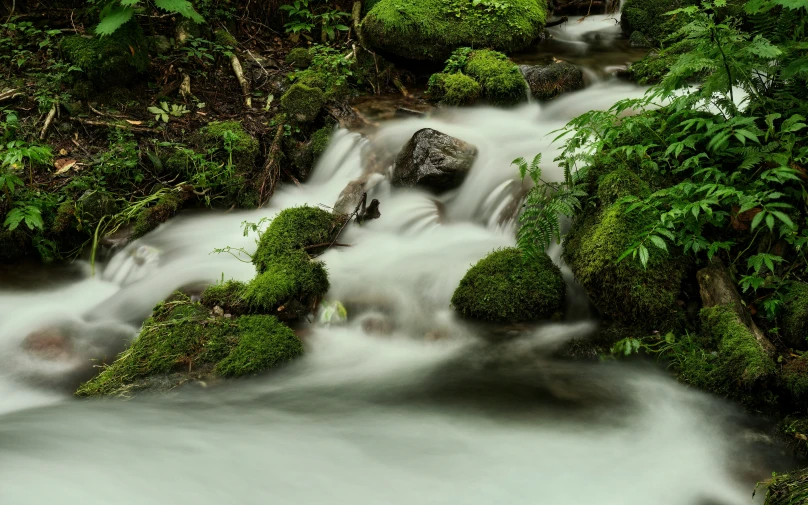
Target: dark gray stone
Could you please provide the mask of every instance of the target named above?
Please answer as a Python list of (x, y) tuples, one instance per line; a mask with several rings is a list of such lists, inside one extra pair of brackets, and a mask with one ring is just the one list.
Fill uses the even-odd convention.
[(582, 70), (574, 64), (562, 61), (558, 61), (547, 65), (539, 65), (533, 66), (521, 65), (520, 69), (529, 86), (532, 96), (539, 100), (549, 100), (563, 93), (584, 88), (584, 79)]
[(470, 170), (477, 156), (477, 148), (468, 143), (435, 130), (427, 128), (417, 131), (397, 156), (393, 168), (392, 185), (400, 187), (423, 187), (435, 191), (445, 191), (459, 187)]

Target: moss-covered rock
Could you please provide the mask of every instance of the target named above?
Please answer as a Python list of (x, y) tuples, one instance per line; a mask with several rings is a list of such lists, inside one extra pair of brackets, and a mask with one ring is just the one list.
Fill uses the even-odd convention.
[(234, 48), (238, 45), (238, 41), (230, 32), (223, 28), (220, 28), (214, 31), (214, 36), (216, 43), (223, 47)]
[(304, 250), (310, 255), (321, 251), (333, 241), (344, 219), (319, 208), (304, 206), (286, 209), (280, 212), (262, 235), (256, 252), (253, 257), (253, 262), (259, 274), (265, 272), (277, 259), (282, 259), (299, 250)]
[(541, 34), (547, 13), (545, 0), (500, 0), (496, 2), (472, 2), (464, 0), (381, 0), (366, 14), (361, 27), (367, 43), (375, 49), (408, 59), (442, 61), (455, 49), (462, 46), (487, 47), (506, 52), (522, 49)]
[(801, 406), (806, 405), (808, 398), (808, 359), (800, 356), (788, 360), (782, 367), (780, 374), (780, 380), (783, 386), (788, 392), (795, 402)]
[(658, 45), (685, 23), (685, 18), (681, 15), (674, 17), (666, 15), (666, 13), (691, 3), (696, 3), (689, 0), (625, 0), (622, 10), (621, 25), (624, 33), (631, 35), (636, 32), (642, 35), (651, 44)]
[(492, 50), (472, 50), (468, 48), (459, 48), (447, 61), (444, 71), (431, 76), (428, 85), (427, 95), (433, 101), (453, 106), (473, 104), (479, 97), (493, 104), (505, 106), (518, 104), (527, 100), (528, 86), (519, 68), (503, 54)]
[(663, 79), (680, 56), (688, 51), (690, 46), (685, 43), (678, 43), (660, 50), (655, 50), (650, 52), (640, 60), (631, 64), (628, 70), (631, 79), (642, 85), (650, 85), (658, 83)]
[(155, 204), (142, 210), (136, 218), (132, 233), (132, 238), (138, 238), (143, 236), (175, 215), (177, 211), (181, 208), (187, 197), (184, 193), (168, 192), (161, 196)]
[(713, 372), (726, 389), (739, 388), (749, 390), (765, 381), (775, 374), (775, 366), (773, 361), (758, 343), (754, 335), (742, 321), (731, 306), (719, 305), (702, 309), (700, 315), (702, 331), (712, 342), (718, 352), (718, 358), (717, 369)]
[(117, 30), (114, 34), (103, 37), (88, 37), (76, 35), (63, 38), (60, 43), (60, 48), (65, 58), (74, 65), (79, 66), (97, 88), (105, 88), (128, 83), (131, 79), (146, 71), (149, 62), (148, 53), (148, 43), (139, 25), (134, 21), (130, 21)]
[(477, 50), (470, 55), (464, 70), (470, 76), (477, 80), (482, 85), (482, 96), (489, 102), (496, 105), (514, 105), (527, 100), (527, 84), (519, 68), (503, 54), (495, 51), (487, 50)]
[(314, 121), (319, 114), (325, 102), (325, 97), (322, 90), (315, 87), (311, 87), (301, 83), (294, 83), (289, 89), (280, 99), (281, 109), (292, 119), (300, 123), (308, 123)]
[(544, 255), (536, 259), (526, 260), (520, 250), (513, 248), (506, 248), (492, 253), (480, 261), (467, 272), (454, 293), (451, 302), (455, 309), (463, 316), (495, 322), (509, 322), (546, 319), (562, 309), (565, 297), (565, 283), (559, 269), (548, 256)]
[(440, 103), (451, 106), (471, 105), (477, 101), (482, 93), (482, 87), (476, 80), (471, 77), (461, 73), (445, 74), (440, 80), (440, 85), (442, 89), (442, 96)]
[(329, 145), (332, 129), (331, 127), (327, 126), (314, 132), (308, 139), (301, 141), (291, 138), (284, 140), (284, 153), (295, 169), (295, 174), (299, 180), (306, 180), (320, 156), (323, 154)]
[(801, 282), (792, 284), (787, 294), (787, 302), (784, 309), (782, 318), (781, 331), (786, 343), (791, 347), (802, 350), (808, 348), (808, 283)]
[(778, 475), (774, 476), (768, 484), (768, 488), (764, 505), (803, 505), (808, 503), (808, 467), (803, 469), (786, 474)]
[(597, 188), (597, 196), (603, 206), (609, 206), (621, 199), (627, 196), (634, 196), (642, 198), (646, 197), (650, 194), (650, 190), (646, 182), (641, 179), (638, 175), (624, 168), (620, 168), (610, 172), (601, 178)]
[(290, 50), (286, 57), (285, 61), (290, 65), (298, 69), (306, 69), (312, 64), (312, 56), (307, 48), (295, 48)]
[[(645, 269), (639, 261), (628, 258), (618, 262), (621, 255), (634, 241), (637, 234), (647, 226), (653, 217), (633, 213), (626, 215), (624, 205), (614, 204), (599, 212), (578, 216), (564, 242), (564, 257), (577, 279), (585, 288), (595, 306), (605, 315), (616, 321), (627, 325), (665, 331), (676, 327), (682, 315), (677, 300), (685, 270), (685, 263), (680, 257), (667, 254), (656, 248), (650, 248), (650, 257)], [(612, 194), (613, 189), (603, 191), (613, 198), (621, 193)]]
[[(272, 316), (260, 315), (235, 318), (211, 318), (207, 308), (184, 297), (175, 300), (159, 304), (151, 317), (145, 323), (139, 336), (128, 349), (119, 355), (113, 364), (105, 368), (99, 375), (80, 386), (76, 393), (79, 396), (128, 395), (140, 389), (149, 389), (156, 385), (163, 389), (170, 389), (182, 382), (183, 375), (201, 378), (242, 376), (259, 372), (300, 356), (303, 351), (302, 344), (292, 331)], [(151, 380), (154, 376), (166, 376), (176, 372), (183, 372), (177, 378), (162, 382)]]
[(222, 163), (229, 163), (231, 155), (233, 164), (239, 169), (249, 171), (254, 167), (260, 154), (260, 146), (257, 139), (245, 131), (241, 123), (237, 121), (215, 121), (208, 124), (197, 133), (191, 137), (191, 144), (199, 150), (205, 152), (213, 152), (216, 160)]
[(304, 316), (311, 311), (327, 292), (330, 287), (327, 272), (323, 263), (311, 260), (306, 252), (298, 249), (273, 258), (262, 272), (246, 286), (243, 296), (250, 310), (256, 312), (277, 314), (285, 319), (296, 319)]
[(246, 287), (246, 283), (232, 280), (211, 285), (204, 290), (201, 296), (200, 303), (211, 310), (215, 307), (221, 308), (224, 313), (235, 315), (240, 315), (247, 311), (246, 302), (244, 299), (244, 294)]

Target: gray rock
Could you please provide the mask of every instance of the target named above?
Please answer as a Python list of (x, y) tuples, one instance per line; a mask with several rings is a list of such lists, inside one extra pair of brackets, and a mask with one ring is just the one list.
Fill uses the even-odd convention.
[(416, 132), (398, 155), (393, 166), (392, 185), (400, 187), (412, 187), (417, 186), (426, 188), (436, 191), (446, 191), (460, 186), (471, 168), (477, 155), (477, 148), (468, 143), (435, 130), (426, 128)]
[(533, 66), (521, 65), (520, 69), (529, 86), (532, 96), (539, 100), (549, 100), (563, 93), (584, 88), (584, 81), (582, 69), (573, 64), (561, 60), (547, 65), (539, 65)]

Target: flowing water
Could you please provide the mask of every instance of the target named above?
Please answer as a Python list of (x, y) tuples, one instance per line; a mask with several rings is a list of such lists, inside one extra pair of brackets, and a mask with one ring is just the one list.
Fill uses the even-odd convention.
[[(554, 358), (556, 349), (571, 338), (587, 338), (595, 329), (584, 294), (570, 281), (567, 318), (560, 323), (502, 328), (471, 324), (457, 319), (449, 307), (450, 296), (469, 266), (496, 248), (513, 245), (513, 212), (525, 192), (509, 161), (543, 152), (545, 177), (559, 179), (550, 133), (576, 115), (644, 92), (633, 85), (603, 78), (607, 67), (628, 56), (614, 49), (607, 59), (588, 54), (615, 38), (616, 28), (604, 16), (552, 30), (570, 53), (595, 61), (592, 86), (550, 102), (506, 110), (481, 107), (383, 123), (369, 138), (339, 130), (305, 186), (284, 186), (264, 209), (247, 212), (185, 214), (113, 255), (94, 277), (83, 263), (20, 275), (1, 270), (0, 383), (0, 504), (16, 504), (339, 503), (364, 504), (552, 504), (679, 505), (751, 503), (754, 484), (788, 463), (753, 420), (721, 400), (684, 388), (655, 366), (621, 362), (595, 364)], [(69, 396), (76, 383), (91, 374), (91, 360), (112, 357), (132, 339), (154, 304), (180, 288), (192, 290), (223, 278), (248, 279), (255, 274), (250, 264), (212, 250), (227, 246), (255, 249), (255, 236), (242, 236), (240, 222), (270, 218), (283, 208), (304, 204), (332, 206), (347, 183), (363, 175), (370, 152), (383, 161), (399, 150), (415, 131), (429, 126), (477, 145), (480, 155), (460, 189), (438, 197), (416, 190), (393, 190), (382, 173), (371, 177), (370, 197), (380, 199), (382, 218), (347, 230), (340, 241), (351, 245), (325, 253), (332, 286), (329, 298), (344, 301), (352, 313), (344, 326), (313, 324), (299, 329), (307, 346), (307, 356), (273, 374), (209, 387), (192, 385), (167, 398), (143, 396), (131, 401), (76, 401)], [(72, 352), (56, 356), (25, 352), (24, 338), (34, 331), (47, 341), (54, 326), (74, 340)]]

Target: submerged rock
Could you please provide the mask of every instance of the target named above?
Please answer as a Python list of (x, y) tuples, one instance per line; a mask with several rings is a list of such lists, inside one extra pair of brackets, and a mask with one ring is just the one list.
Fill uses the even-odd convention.
[(573, 63), (559, 61), (546, 65), (537, 65), (533, 66), (523, 65), (519, 67), (529, 87), (532, 96), (539, 100), (549, 100), (563, 93), (583, 89), (584, 85), (583, 71)]
[(459, 187), (470, 170), (478, 153), (476, 147), (461, 140), (432, 129), (426, 128), (416, 132), (398, 155), (394, 164), (392, 181), (393, 185), (401, 187), (411, 187), (418, 186), (428, 188), (435, 191), (445, 191)]
[(495, 322), (516, 322), (549, 318), (561, 310), (565, 299), (566, 286), (560, 270), (547, 255), (534, 259), (526, 260), (520, 250), (513, 248), (507, 248), (493, 252), (473, 266), (466, 274), (453, 294), (451, 302), (457, 312), (466, 317)]
[[(546, 3), (542, 0), (498, 0), (495, 5), (460, 3), (449, 0), (379, 0), (367, 14), (362, 23), (361, 29), (368, 45), (374, 49), (408, 59), (438, 61), (447, 58), (454, 49), (465, 46), (476, 47), (487, 47), (506, 52), (516, 51), (527, 46), (542, 33), (547, 13)], [(492, 13), (486, 9), (496, 9)]]

